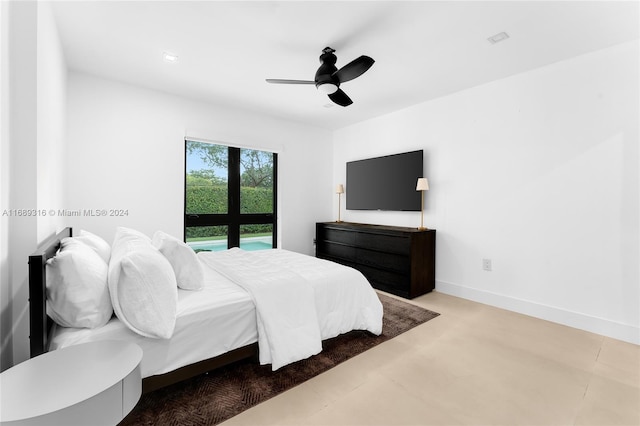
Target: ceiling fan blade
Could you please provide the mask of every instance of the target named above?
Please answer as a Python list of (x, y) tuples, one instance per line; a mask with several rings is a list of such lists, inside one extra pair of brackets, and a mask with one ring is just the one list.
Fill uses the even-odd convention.
[(371, 58), (367, 56), (363, 55), (349, 63), (333, 73), (332, 77), (334, 77), (338, 82), (343, 83), (349, 81), (358, 77), (368, 70), (372, 66), (375, 61)]
[(353, 102), (349, 97), (342, 89), (339, 89), (334, 93), (327, 96), (335, 103), (341, 106), (345, 107), (352, 104)]
[(266, 82), (276, 84), (294, 84), (311, 85), (309, 84), (316, 85), (315, 81), (301, 80), (276, 79), (266, 79)]

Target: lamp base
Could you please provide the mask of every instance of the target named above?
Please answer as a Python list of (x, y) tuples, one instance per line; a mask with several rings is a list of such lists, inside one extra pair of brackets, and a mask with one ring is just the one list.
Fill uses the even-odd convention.
[(421, 231), (429, 230), (429, 228), (425, 227), (421, 227), (423, 226), (416, 228)]
[(334, 222), (339, 223), (344, 222), (341, 220), (337, 220)]

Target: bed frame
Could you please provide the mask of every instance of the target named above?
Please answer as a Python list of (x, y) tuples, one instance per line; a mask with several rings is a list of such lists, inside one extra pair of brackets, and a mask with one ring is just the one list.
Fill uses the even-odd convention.
[[(52, 236), (43, 242), (36, 251), (29, 258), (29, 306), (30, 328), (30, 358), (35, 357), (49, 350), (51, 334), (54, 324), (53, 320), (46, 314), (46, 261), (56, 255), (62, 239), (73, 235), (72, 228), (68, 227), (56, 235)], [(258, 347), (257, 342), (225, 353), (219, 356), (188, 365), (167, 373), (144, 378), (142, 383), (143, 393), (149, 392), (207, 372), (235, 362), (249, 358), (258, 359)]]

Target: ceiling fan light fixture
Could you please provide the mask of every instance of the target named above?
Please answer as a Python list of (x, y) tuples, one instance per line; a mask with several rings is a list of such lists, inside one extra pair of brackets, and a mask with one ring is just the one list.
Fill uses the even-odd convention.
[(317, 87), (318, 91), (328, 95), (334, 93), (338, 90), (338, 86), (332, 83), (322, 83), (324, 84), (319, 84)]

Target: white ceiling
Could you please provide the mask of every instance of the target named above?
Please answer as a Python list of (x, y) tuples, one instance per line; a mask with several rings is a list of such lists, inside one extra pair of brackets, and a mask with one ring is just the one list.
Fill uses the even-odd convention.
[[(517, 1), (408, 1), (315, 1), (255, 2), (169, 1), (57, 1), (52, 4), (67, 62), (70, 69), (222, 105), (228, 105), (329, 129), (335, 129), (445, 95), (639, 37), (639, 2)], [(348, 107), (335, 106), (312, 86), (266, 84), (265, 78), (313, 80), (321, 51), (326, 45), (336, 49), (339, 68), (362, 54), (370, 56), (377, 61), (366, 74), (340, 86), (355, 102)], [(503, 31), (511, 38), (496, 44), (488, 43), (487, 38)], [(170, 64), (162, 61), (163, 50), (179, 55), (178, 63)]]

